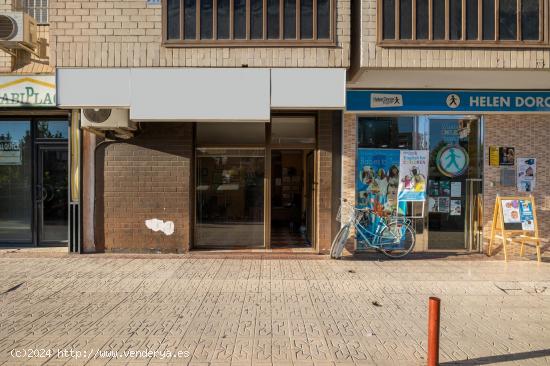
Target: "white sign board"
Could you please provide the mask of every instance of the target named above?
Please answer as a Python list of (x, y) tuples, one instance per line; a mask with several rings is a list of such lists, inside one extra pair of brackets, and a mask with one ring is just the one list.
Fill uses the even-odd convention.
[(4, 142), (0, 141), (0, 165), (21, 165), (21, 150), (19, 145), (12, 142)]
[(29, 75), (27, 76), (0, 76), (0, 108), (9, 107), (56, 107), (56, 89), (55, 76), (41, 76)]

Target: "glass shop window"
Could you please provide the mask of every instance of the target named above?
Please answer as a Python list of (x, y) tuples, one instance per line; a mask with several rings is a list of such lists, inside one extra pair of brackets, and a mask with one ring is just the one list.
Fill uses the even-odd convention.
[(413, 149), (414, 127), (414, 117), (363, 117), (358, 119), (358, 148), (377, 148), (400, 149)]

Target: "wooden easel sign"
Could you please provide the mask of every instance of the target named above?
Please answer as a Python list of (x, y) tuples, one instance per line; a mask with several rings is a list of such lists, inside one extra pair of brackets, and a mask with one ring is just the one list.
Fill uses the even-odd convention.
[(540, 263), (541, 255), (540, 249), (541, 243), (539, 235), (535, 201), (532, 196), (524, 197), (503, 197), (497, 196), (494, 210), (490, 241), (488, 248), (488, 256), (491, 256), (492, 246), (496, 240), (502, 240), (505, 261), (507, 258), (507, 245), (516, 243), (521, 245), (520, 254), (522, 257), (524, 253), (524, 246), (527, 244), (535, 245), (537, 253), (537, 258)]

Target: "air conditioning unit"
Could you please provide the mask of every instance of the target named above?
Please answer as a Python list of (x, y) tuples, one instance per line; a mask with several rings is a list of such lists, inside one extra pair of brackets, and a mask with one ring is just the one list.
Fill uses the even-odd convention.
[(137, 124), (129, 119), (129, 109), (106, 109), (92, 108), (90, 109), (83, 109), (81, 112), (81, 127), (89, 129), (93, 131), (98, 131), (102, 132), (113, 131), (115, 136), (125, 138), (131, 137), (133, 132), (137, 129)]
[(11, 49), (26, 48), (34, 49), (37, 44), (37, 28), (35, 19), (22, 11), (9, 11), (0, 13), (0, 47)]

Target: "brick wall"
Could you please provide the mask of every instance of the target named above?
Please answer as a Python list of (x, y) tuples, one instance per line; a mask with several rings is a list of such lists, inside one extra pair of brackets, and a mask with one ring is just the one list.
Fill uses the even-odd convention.
[[(356, 171), (357, 136), (357, 114), (345, 113), (343, 120), (343, 137), (342, 160), (342, 198), (353, 204), (356, 202), (356, 191), (355, 187)], [(350, 238), (346, 244), (346, 248), (349, 252), (355, 250), (355, 241), (354, 239), (355, 231), (353, 227), (350, 231)]]
[(343, 136), (344, 142), (343, 146), (342, 181), (342, 197), (346, 199), (350, 202), (355, 202), (356, 199), (355, 194), (356, 193), (355, 186), (356, 160), (357, 138), (357, 114), (345, 113), (343, 121)]
[(256, 48), (239, 47), (235, 48), (166, 48), (161, 45), (162, 20), (161, 7), (157, 5), (147, 5), (146, 0), (50, 0), (50, 23), (52, 27), (52, 42), (53, 58), (57, 66), (70, 67), (206, 67), (241, 67), (244, 63), (251, 67), (347, 67), (349, 63), (350, 17), (350, 0), (337, 0), (337, 47), (312, 48), (280, 48), (276, 47)]
[[(489, 166), (489, 146), (506, 146), (515, 147), (516, 157), (537, 157), (537, 169), (536, 184), (534, 195), (536, 202), (539, 228), (541, 236), (545, 238), (550, 237), (550, 205), (544, 202), (550, 200), (550, 188), (547, 184), (550, 180), (550, 156), (547, 151), (550, 139), (550, 116), (546, 115), (487, 115), (484, 119), (485, 123), (484, 128), (484, 230), (486, 244), (491, 228), (495, 198), (498, 193), (502, 195), (520, 195), (515, 187), (503, 187), (499, 186), (500, 178), (500, 168)], [(491, 182), (496, 182), (495, 186), (491, 186)], [(547, 210), (543, 210), (545, 205)]]
[(377, 46), (377, 0), (361, 0), (361, 13), (360, 22), (353, 31), (361, 32), (361, 50), (353, 50), (360, 52), (361, 67), (388, 68), (427, 68), (498, 69), (550, 69), (550, 49), (510, 49), (456, 48), (450, 49), (438, 48), (384, 48)]
[[(143, 132), (137, 137), (126, 142), (108, 143), (98, 147), (96, 155), (96, 223), (95, 240), (96, 250), (144, 252), (152, 251), (173, 252), (184, 252), (189, 248), (192, 211), (191, 184), (192, 180), (193, 130), (191, 123), (150, 123), (142, 125)], [(173, 221), (175, 228), (173, 235), (166, 235), (161, 232), (154, 232), (146, 227), (145, 221), (154, 218), (165, 221)]]
[(334, 176), (340, 176), (339, 164), (334, 160), (340, 158), (340, 154), (338, 150), (338, 144), (334, 145), (333, 136), (339, 134), (334, 130), (341, 127), (340, 121), (341, 117), (341, 112), (323, 111), (319, 113), (318, 140), (318, 155), (319, 159), (318, 168), (318, 194), (317, 198), (318, 202), (317, 213), (318, 248), (321, 253), (327, 253), (330, 249), (332, 240), (336, 233), (336, 226), (334, 225), (335, 213), (335, 207), (338, 203), (340, 187), (334, 187)]

